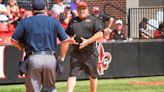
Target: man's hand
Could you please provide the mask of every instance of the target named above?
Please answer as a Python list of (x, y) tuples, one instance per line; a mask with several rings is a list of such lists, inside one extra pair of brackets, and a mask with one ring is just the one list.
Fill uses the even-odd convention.
[(96, 42), (99, 38), (103, 37), (103, 33), (100, 31), (96, 33), (91, 37), (87, 39), (86, 39), (82, 37), (81, 36), (82, 42), (80, 44), (79, 49), (81, 49), (87, 46), (92, 43)]
[(111, 33), (112, 31), (112, 29), (111, 29), (108, 27), (103, 30), (106, 32)]
[(110, 28), (105, 28), (104, 31), (104, 37), (105, 39), (109, 39), (109, 36), (112, 31)]
[(67, 41), (71, 44), (73, 44), (78, 45), (79, 43), (78, 44), (74, 38), (77, 36), (75, 34), (74, 36), (69, 38)]
[(59, 57), (57, 58), (56, 67), (56, 72), (61, 73), (64, 71), (64, 60), (61, 60), (63, 59)]
[(85, 47), (89, 44), (88, 40), (82, 37), (81, 36), (82, 42), (83, 43), (80, 43), (79, 49), (81, 49)]

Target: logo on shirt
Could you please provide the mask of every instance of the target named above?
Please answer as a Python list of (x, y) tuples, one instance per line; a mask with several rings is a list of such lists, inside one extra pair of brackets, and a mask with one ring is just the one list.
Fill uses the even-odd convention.
[(112, 58), (111, 54), (109, 52), (105, 52), (104, 49), (103, 45), (100, 43), (98, 47), (98, 54), (99, 52), (98, 61), (98, 65), (97, 70), (99, 74), (100, 75), (104, 75), (104, 71), (108, 69), (109, 67), (110, 61), (111, 63)]
[(90, 19), (86, 19), (85, 22), (91, 22), (91, 20)]

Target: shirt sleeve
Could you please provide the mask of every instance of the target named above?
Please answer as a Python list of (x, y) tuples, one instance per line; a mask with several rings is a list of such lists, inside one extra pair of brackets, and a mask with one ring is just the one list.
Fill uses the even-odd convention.
[(92, 33), (95, 33), (99, 31), (103, 31), (103, 28), (101, 24), (97, 18), (93, 17), (94, 28), (94, 32)]
[(20, 21), (17, 26), (14, 33), (13, 32), (12, 39), (13, 39), (20, 42), (22, 40), (19, 38), (22, 38), (25, 31), (23, 26), (22, 21)]
[(104, 21), (110, 21), (108, 20), (112, 17), (106, 14), (102, 14), (101, 16), (102, 16)]
[(60, 41), (64, 41), (64, 40), (68, 39), (68, 37), (64, 29), (61, 25), (60, 22), (56, 22), (56, 24), (57, 36), (58, 37)]

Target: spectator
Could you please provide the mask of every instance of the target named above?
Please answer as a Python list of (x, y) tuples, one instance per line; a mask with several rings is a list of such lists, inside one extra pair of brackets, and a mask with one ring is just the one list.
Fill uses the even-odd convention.
[[(2, 4), (2, 0), (0, 0), (0, 34), (3, 32), (8, 32), (9, 31), (8, 28), (7, 24), (8, 20), (8, 16), (7, 18), (8, 13), (7, 8), (6, 9), (5, 5)], [(0, 38), (1, 38), (1, 37), (0, 36)]]
[(10, 20), (9, 23), (11, 23), (15, 25), (16, 26), (17, 25), (17, 21), (19, 18), (19, 6), (17, 5), (17, 1), (15, 0), (8, 0), (8, 4), (10, 5), (7, 5), (7, 8), (9, 15), (8, 15)]
[(61, 13), (59, 16), (59, 20), (61, 23), (64, 29), (66, 29), (70, 20), (71, 20), (72, 16), (71, 12), (70, 7), (71, 6), (67, 5), (64, 10), (64, 13)]
[(25, 13), (26, 13), (26, 10), (24, 8), (20, 8), (19, 11), (19, 19), (23, 19), (27, 17)]
[(164, 39), (164, 23), (161, 23), (159, 26), (158, 31), (157, 29), (154, 33), (154, 38), (157, 39)]
[[(55, 4), (53, 6), (51, 10), (51, 16), (60, 21), (62, 25), (63, 28), (66, 29), (70, 20), (71, 13), (70, 15), (69, 11), (70, 13), (70, 8), (69, 10), (70, 6), (64, 4), (63, 1), (64, 0), (55, 0)], [(58, 38), (57, 40), (57, 44), (60, 44), (60, 42)]]
[(143, 18), (141, 22), (139, 24), (139, 37), (142, 39), (152, 38), (151, 37), (148, 33), (147, 27), (148, 19), (147, 18)]
[[(115, 19), (110, 16), (106, 14), (100, 12), (100, 8), (96, 6), (94, 7), (93, 7), (92, 11), (92, 15), (99, 19), (101, 24), (104, 29), (104, 37), (105, 39), (109, 39), (108, 35), (109, 36), (108, 34), (113, 30), (110, 29), (113, 23), (114, 20)], [(108, 26), (106, 27), (105, 28), (105, 23), (108, 22)]]
[(65, 4), (64, 6), (63, 0), (55, 0), (55, 3), (51, 9), (51, 16), (59, 20), (59, 15), (64, 12), (64, 10), (66, 6)]
[(114, 30), (112, 31), (110, 35), (110, 39), (119, 40), (125, 40), (126, 38), (125, 33), (123, 31), (123, 24), (122, 20), (117, 20), (116, 22), (116, 26)]
[(8, 16), (7, 18), (8, 13), (7, 8), (6, 9), (5, 5), (2, 4), (2, 0), (0, 0), (0, 22), (7, 22), (8, 20)]
[(159, 25), (159, 30), (163, 32), (164, 32), (164, 22)]
[(27, 17), (26, 10), (24, 8), (20, 8), (19, 11), (19, 17), (17, 21), (18, 24), (22, 19), (23, 19)]
[[(24, 9), (25, 8), (20, 8), (19, 11), (19, 19), (22, 19), (33, 16), (33, 15), (32, 11)], [(45, 10), (44, 14), (47, 15), (47, 10)]]
[(77, 4), (81, 1), (79, 0), (72, 0), (72, 2), (70, 4), (71, 11), (73, 15), (73, 17), (77, 17), (78, 16), (77, 9)]
[(27, 9), (25, 13), (26, 17), (30, 17), (34, 15), (33, 14), (32, 11), (28, 10)]

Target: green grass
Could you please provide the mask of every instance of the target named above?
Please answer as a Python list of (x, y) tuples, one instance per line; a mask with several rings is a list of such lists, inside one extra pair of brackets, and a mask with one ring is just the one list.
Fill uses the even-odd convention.
[[(97, 92), (164, 92), (164, 85), (133, 85), (129, 83), (132, 82), (151, 82), (160, 81), (164, 81), (164, 76), (158, 76), (154, 77), (149, 77), (133, 78), (129, 78), (113, 79), (104, 79), (98, 80), (98, 85)], [(19, 84), (21, 85), (0, 85), (0, 92), (25, 92), (25, 89), (24, 84)], [(87, 80), (83, 80), (85, 81), (78, 81), (75, 88), (74, 92), (89, 92), (89, 81)], [(56, 85), (58, 92), (66, 92), (66, 82), (57, 82)]]

